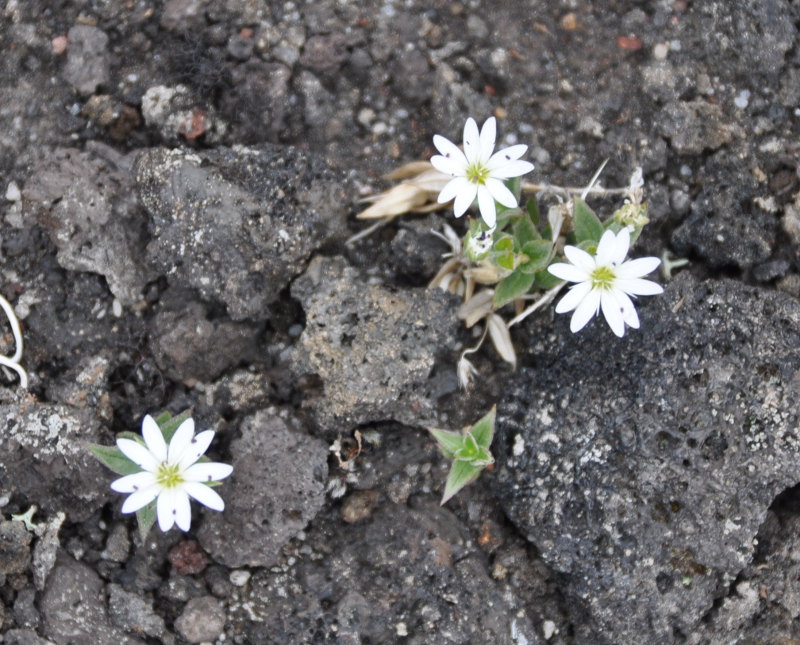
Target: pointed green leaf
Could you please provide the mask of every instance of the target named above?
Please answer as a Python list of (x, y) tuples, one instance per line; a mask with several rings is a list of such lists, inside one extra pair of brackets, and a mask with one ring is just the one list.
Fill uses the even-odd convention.
[(533, 290), (548, 290), (553, 288), (562, 281), (545, 269), (534, 274)]
[(576, 241), (579, 243), (590, 239), (593, 243), (598, 243), (603, 233), (603, 225), (597, 216), (581, 198), (575, 198), (573, 209), (573, 219)]
[(115, 446), (105, 446), (97, 444), (87, 444), (87, 448), (93, 455), (107, 467), (114, 472), (121, 475), (127, 475), (141, 472), (142, 469), (129, 459)]
[(447, 459), (453, 459), (456, 452), (460, 450), (464, 444), (464, 436), (459, 432), (450, 431), (438, 429), (428, 428), (429, 432), (433, 435), (441, 451)]
[(510, 271), (514, 271), (515, 260), (515, 256), (512, 250), (502, 254), (494, 257), (496, 264), (502, 268)]
[(167, 411), (158, 417), (157, 422), (166, 442), (169, 443), (178, 427), (186, 420), (190, 418), (192, 414), (192, 409), (190, 408), (175, 416), (172, 416), (164, 420), (164, 416), (169, 414)]
[(445, 488), (441, 504), (443, 505), (452, 497), (464, 487), (475, 480), (483, 468), (474, 466), (464, 461), (454, 461), (446, 482)]
[(516, 271), (505, 278), (498, 283), (495, 292), (492, 305), (496, 308), (500, 307), (527, 293), (534, 281), (534, 275), (525, 273), (521, 271)]
[(527, 200), (527, 212), (532, 222), (534, 227), (538, 227), (540, 224), (540, 217), (537, 200), (534, 196)]
[(504, 207), (500, 204), (496, 203), (497, 209), (495, 231), (502, 231), (510, 221), (519, 216), (522, 212), (518, 207), (509, 209)]
[(455, 460), (472, 462), (479, 455), (479, 447), (474, 437), (471, 434), (467, 433), (463, 436), (463, 445), (455, 454), (454, 456)]
[(548, 239), (542, 239), (529, 242), (524, 246), (523, 251), (529, 259), (525, 262), (519, 265), (518, 270), (527, 273), (535, 273), (547, 267), (550, 261), (554, 247), (552, 241)]
[(514, 224), (513, 230), (514, 238), (521, 249), (529, 242), (540, 239), (540, 235), (534, 225), (527, 213), (524, 213), (522, 217)]
[(494, 463), (494, 459), (490, 452), (486, 449), (480, 446), (476, 455), (470, 462), (472, 465), (476, 466), (485, 467), (493, 463)]
[(497, 240), (494, 244), (494, 250), (501, 252), (512, 251), (514, 247), (513, 240), (510, 236), (504, 236)]
[(124, 431), (117, 434), (116, 439), (123, 438), (129, 439), (135, 441), (141, 445), (145, 446), (146, 445), (144, 441), (142, 435), (128, 431)]
[(156, 499), (154, 501), (137, 511), (136, 515), (138, 523), (139, 532), (142, 542), (145, 542), (146, 538), (156, 519)]
[(493, 438), (495, 426), (496, 410), (496, 406), (493, 406), (491, 410), (483, 417), (473, 425), (469, 432), (475, 439), (478, 445), (486, 449), (490, 448)]

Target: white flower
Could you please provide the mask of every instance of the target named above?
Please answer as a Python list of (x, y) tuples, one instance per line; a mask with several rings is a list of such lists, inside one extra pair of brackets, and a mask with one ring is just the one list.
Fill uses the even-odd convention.
[(601, 310), (612, 331), (620, 338), (624, 335), (626, 325), (639, 329), (639, 318), (630, 296), (660, 294), (664, 290), (657, 283), (641, 278), (656, 269), (661, 261), (655, 257), (648, 257), (625, 261), (630, 243), (630, 230), (625, 228), (615, 235), (612, 231), (606, 231), (599, 242), (595, 257), (575, 246), (565, 246), (564, 251), (569, 263), (555, 263), (548, 268), (549, 272), (563, 280), (576, 283), (559, 302), (556, 307), (556, 313), (564, 313), (574, 310), (569, 327), (573, 333), (578, 332)]
[(455, 199), (454, 210), (456, 217), (461, 217), (477, 197), (480, 213), (487, 226), (494, 228), (496, 220), (495, 200), (509, 209), (518, 206), (514, 194), (502, 183), (507, 179), (521, 176), (533, 170), (533, 164), (518, 159), (527, 151), (527, 146), (522, 144), (509, 147), (492, 154), (496, 136), (496, 120), (491, 116), (484, 124), (480, 132), (474, 119), (469, 118), (464, 126), (463, 142), (464, 152), (443, 136), (435, 135), (433, 141), (440, 154), (432, 157), (430, 161), (437, 170), (454, 178), (445, 185), (438, 197), (438, 203), (445, 203)]
[(117, 492), (130, 494), (122, 506), (122, 513), (132, 513), (146, 506), (156, 499), (157, 518), (160, 529), (166, 533), (175, 523), (182, 531), (188, 531), (191, 523), (190, 497), (213, 510), (222, 511), (224, 507), (223, 499), (206, 483), (224, 479), (230, 475), (233, 469), (231, 465), (215, 462), (196, 463), (209, 447), (215, 433), (210, 430), (194, 434), (194, 422), (190, 417), (177, 428), (168, 446), (157, 423), (151, 416), (146, 415), (142, 424), (142, 434), (146, 447), (131, 439), (119, 438), (116, 443), (124, 455), (144, 470), (121, 478), (111, 483), (111, 488)]

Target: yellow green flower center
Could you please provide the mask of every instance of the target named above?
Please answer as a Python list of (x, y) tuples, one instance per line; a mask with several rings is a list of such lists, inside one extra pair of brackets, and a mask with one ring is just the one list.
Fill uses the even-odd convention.
[(489, 177), (489, 170), (484, 164), (477, 162), (469, 165), (466, 170), (466, 176), (467, 180), (474, 184), (481, 185), (485, 184), (486, 179)]
[(159, 486), (166, 489), (176, 488), (185, 482), (184, 478), (177, 465), (168, 464), (164, 463), (159, 466), (155, 474), (156, 481)]
[(596, 268), (592, 271), (590, 276), (593, 289), (609, 289), (613, 286), (616, 276), (612, 268), (607, 266), (601, 266)]

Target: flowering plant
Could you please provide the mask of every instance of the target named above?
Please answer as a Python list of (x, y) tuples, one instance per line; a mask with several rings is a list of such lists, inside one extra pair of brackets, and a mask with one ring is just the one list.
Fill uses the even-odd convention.
[(154, 419), (149, 415), (144, 416), (141, 437), (133, 433), (122, 433), (117, 437), (116, 448), (94, 444), (87, 446), (93, 455), (113, 471), (123, 476), (111, 483), (111, 488), (117, 492), (129, 494), (122, 507), (122, 513), (136, 512), (141, 536), (143, 540), (156, 520), (164, 533), (176, 525), (183, 531), (189, 531), (191, 524), (190, 497), (213, 510), (224, 510), (224, 501), (211, 487), (230, 475), (233, 469), (230, 465), (209, 461), (204, 455), (216, 433), (208, 429), (195, 435), (195, 425), (188, 410), (175, 417), (165, 413)]

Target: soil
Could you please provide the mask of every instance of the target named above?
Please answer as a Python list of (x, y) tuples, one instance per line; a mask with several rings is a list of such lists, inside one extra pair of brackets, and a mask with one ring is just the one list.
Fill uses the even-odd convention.
[[(800, 4), (795, 0), (726, 1), (442, 0), (125, 0), (7, 0), (0, 5), (0, 288), (22, 321), (29, 389), (20, 388), (15, 374), (0, 373), (0, 625), (5, 643), (276, 643), (741, 644), (800, 642), (798, 563), (800, 505)], [(496, 115), (500, 144), (526, 143), (534, 182), (583, 186), (606, 158), (603, 186), (626, 186), (635, 166), (643, 167), (650, 221), (632, 253), (687, 258), (690, 265), (661, 278), (666, 294), (640, 301), (642, 326), (619, 340), (598, 320), (575, 336), (551, 307), (512, 329), (520, 365), (513, 371), (488, 345), (472, 357), (479, 374), (470, 393), (458, 389), (457, 354), (477, 340), (457, 319), (458, 297), (426, 288), (448, 249), (429, 229), (464, 228), (448, 211), (402, 217), (352, 245), (362, 198), (389, 186), (382, 175), (408, 161), (430, 157), (434, 133), (458, 141), (467, 116), (481, 122)], [(117, 432), (138, 430), (144, 414), (191, 409), (199, 427), (217, 431), (209, 456), (234, 466), (234, 475), (218, 489), (228, 504), (223, 514), (195, 508), (190, 533), (152, 531), (144, 542), (109, 484), (115, 476), (87, 454), (86, 442), (112, 444)], [(449, 466), (424, 428), (459, 428), (478, 420), (494, 403), (499, 407), (494, 466), (442, 508), (439, 503)], [(619, 204), (598, 197), (589, 203), (605, 217)], [(3, 324), (2, 351), (13, 353), (13, 336)], [(32, 525), (11, 519), (35, 506)]]

